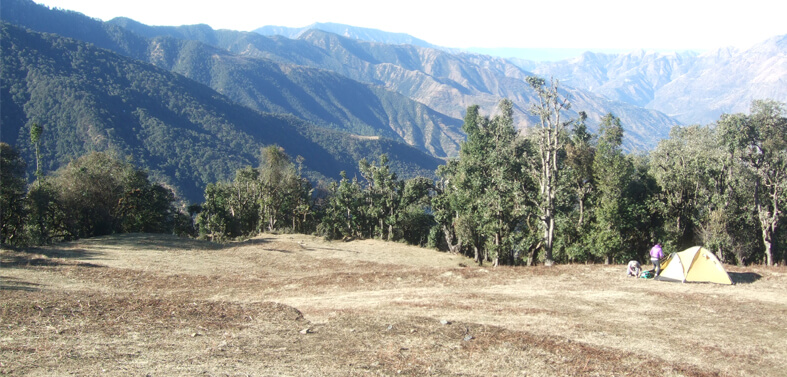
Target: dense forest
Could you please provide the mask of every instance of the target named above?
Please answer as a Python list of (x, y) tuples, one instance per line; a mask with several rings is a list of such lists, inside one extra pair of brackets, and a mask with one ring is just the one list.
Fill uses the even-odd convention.
[(237, 169), (233, 180), (212, 182), (205, 189), (203, 203), (188, 206), (177, 201), (170, 188), (150, 181), (147, 174), (116, 154), (93, 151), (48, 175), (41, 172), (42, 126), (31, 127), (28, 144), (35, 150), (36, 181), (26, 185), (25, 168), (27, 164), (13, 147), (2, 143), (1, 242), (12, 245), (44, 243), (122, 232), (169, 232), (222, 242), (270, 231), (314, 233), (330, 239), (378, 238), (430, 247), (471, 256), (480, 264), (620, 263), (632, 259), (644, 259), (650, 245), (659, 241), (670, 252), (701, 243), (729, 264), (784, 263), (787, 232), (783, 224), (787, 184), (787, 115), (784, 104), (769, 100), (753, 101), (750, 114), (724, 114), (714, 125), (677, 127), (648, 155), (630, 155), (622, 152), (623, 128), (620, 119), (608, 113), (597, 135), (588, 132), (582, 116), (575, 119), (560, 118), (571, 103), (557, 92), (557, 83), (533, 77), (529, 82), (542, 100), (530, 109), (543, 120), (540, 126), (521, 133), (514, 130), (511, 102), (503, 99), (495, 116), (481, 116), (476, 105), (468, 108), (463, 127), (468, 139), (461, 144), (459, 156), (436, 169), (437, 180), (423, 177), (400, 179), (384, 153), (375, 160), (362, 159), (358, 166), (360, 178), (341, 173), (341, 180), (316, 189), (303, 175), (303, 158), (291, 159), (280, 146), (271, 145), (261, 150), (257, 168), (250, 165)]

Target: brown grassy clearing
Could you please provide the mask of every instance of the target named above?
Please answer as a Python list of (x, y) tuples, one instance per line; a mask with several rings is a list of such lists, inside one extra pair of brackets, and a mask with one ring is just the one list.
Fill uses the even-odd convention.
[(138, 234), (96, 238), (23, 252), (0, 251), (0, 374), (43, 376), (68, 375), (180, 375), (277, 376), (415, 375), (516, 376), (787, 376), (787, 326), (787, 268), (728, 267), (736, 286), (667, 283), (624, 277), (625, 266), (479, 267), (461, 256), (379, 241), (329, 242), (306, 235), (266, 235), (244, 242), (223, 245), (165, 236)]

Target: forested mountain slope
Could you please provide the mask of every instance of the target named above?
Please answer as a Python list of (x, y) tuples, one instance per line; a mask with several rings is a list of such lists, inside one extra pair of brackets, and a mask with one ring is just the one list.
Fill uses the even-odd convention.
[[(332, 70), (355, 80), (383, 86), (422, 103), (439, 112), (454, 117), (461, 117), (469, 105), (478, 104), (484, 112), (491, 113), (502, 98), (513, 100), (515, 115), (520, 129), (535, 122), (528, 111), (535, 94), (524, 80), (530, 73), (504, 59), (472, 54), (454, 54), (441, 50), (405, 45), (388, 45), (351, 39), (319, 30), (310, 30), (295, 40), (279, 37), (269, 38), (246, 34), (233, 41), (224, 38), (227, 43), (220, 46), (237, 54), (262, 57), (277, 61)], [(670, 128), (679, 122), (659, 112), (640, 108), (626, 103), (613, 101), (586, 91), (563, 86), (563, 91), (572, 99), (573, 107), (568, 115), (576, 115), (576, 111), (586, 111), (590, 117), (590, 127), (594, 130), (601, 117), (610, 112), (621, 118), (626, 129), (625, 145), (629, 149), (651, 149), (658, 140), (666, 137)]]
[(169, 71), (81, 42), (51, 34), (40, 34), (3, 22), (2, 34), (2, 140), (19, 148), (28, 161), (33, 161), (28, 130), (34, 122), (43, 126), (42, 159), (46, 170), (53, 170), (72, 159), (89, 151), (108, 150), (132, 157), (138, 165), (150, 169), (153, 175), (176, 187), (181, 194), (191, 200), (199, 200), (207, 183), (231, 178), (235, 170), (246, 165), (256, 165), (260, 147), (271, 144), (281, 145), (290, 156), (303, 156), (305, 167), (320, 176), (338, 177), (339, 170), (357, 171), (357, 162), (362, 158), (374, 158), (381, 153), (390, 153), (394, 166), (413, 174), (431, 174), (440, 161), (405, 145), (382, 139), (359, 138), (343, 133), (317, 128), (295, 117), (265, 114), (238, 104), (208, 87)]
[(52, 10), (25, 0), (10, 0), (4, 6), (3, 18), (38, 31), (51, 32), (92, 43), (125, 55), (155, 64), (214, 88), (234, 101), (264, 112), (291, 114), (323, 127), (366, 136), (380, 136), (403, 141), (435, 156), (443, 157), (455, 155), (463, 136), (460, 130), (461, 120), (443, 115), (405, 97), (378, 87), (360, 83), (329, 72), (267, 61), (262, 59), (234, 56), (226, 51), (197, 42), (198, 40), (211, 45), (219, 45), (223, 39), (236, 39), (239, 32), (225, 30), (215, 31), (205, 25), (173, 27), (151, 27), (126, 19), (118, 19), (110, 23), (103, 23), (74, 12)]
[[(196, 40), (227, 50), (239, 56), (263, 58), (283, 64), (291, 64), (331, 71), (354, 80), (389, 89), (425, 105), (436, 112), (460, 119), (469, 105), (478, 104), (487, 113), (492, 112), (503, 97), (514, 101), (518, 124), (521, 129), (534, 122), (528, 110), (535, 93), (523, 80), (532, 74), (504, 59), (474, 54), (454, 54), (441, 49), (426, 48), (409, 45), (391, 45), (348, 38), (320, 30), (309, 30), (301, 33), (299, 39), (291, 39), (281, 36), (266, 37), (258, 34), (224, 30), (212, 31), (204, 25), (170, 27), (148, 26), (124, 18), (109, 21), (145, 36), (167, 36)], [(602, 116), (611, 112), (621, 118), (627, 131), (625, 145), (630, 150), (652, 148), (657, 141), (667, 136), (669, 128), (678, 122), (661, 113), (636, 107), (622, 102), (615, 102), (588, 92), (564, 86), (563, 91), (569, 94), (574, 104), (573, 115), (578, 111), (586, 111), (590, 116), (590, 125), (593, 130)], [(451, 131), (443, 131), (447, 135), (451, 136)]]
[[(668, 52), (639, 50), (623, 53), (612, 53), (586, 52), (576, 58), (559, 61), (531, 61), (514, 58), (507, 59), (522, 69), (544, 77), (554, 76), (567, 86), (596, 94), (616, 102), (621, 102), (662, 112), (685, 124), (707, 124), (715, 121), (723, 113), (748, 112), (752, 100), (769, 98), (787, 103), (787, 54), (786, 35), (774, 37), (745, 49), (722, 48), (701, 53), (694, 51), (674, 51)], [(266, 35), (278, 34), (292, 38), (300, 38), (308, 27), (370, 42), (395, 44), (397, 34), (378, 31), (372, 33), (349, 25), (315, 24), (305, 28), (262, 27), (256, 31)], [(416, 43), (409, 43), (424, 47), (435, 47)]]
[(198, 42), (158, 37), (151, 40), (149, 58), (150, 62), (209, 86), (238, 103), (261, 111), (294, 115), (323, 127), (365, 136), (380, 136), (403, 141), (435, 156), (444, 157), (456, 155), (460, 143), (463, 139), (460, 120), (446, 116), (406, 97), (383, 88), (358, 82), (330, 71), (288, 64), (276, 63), (265, 59), (241, 57)]

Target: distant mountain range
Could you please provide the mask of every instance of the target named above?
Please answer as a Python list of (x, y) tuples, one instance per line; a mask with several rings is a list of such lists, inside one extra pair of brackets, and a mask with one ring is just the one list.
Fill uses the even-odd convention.
[(460, 129), (466, 107), (476, 104), (489, 115), (503, 97), (513, 100), (517, 126), (524, 129), (536, 121), (528, 111), (535, 95), (523, 79), (532, 75), (557, 78), (573, 106), (569, 116), (586, 110), (591, 131), (603, 115), (611, 113), (621, 118), (625, 131), (624, 147), (631, 151), (647, 151), (667, 136), (672, 125), (715, 121), (721, 112), (746, 111), (752, 99), (768, 97), (785, 102), (785, 42), (782, 36), (745, 51), (721, 50), (711, 54), (634, 52), (622, 54), (586, 53), (575, 59), (556, 62), (538, 62), (508, 59), (438, 47), (408, 35), (335, 24), (315, 24), (305, 28), (263, 27), (254, 32), (215, 30), (206, 25), (150, 26), (122, 17), (104, 23), (75, 12), (47, 8), (27, 0), (3, 0), (3, 24), (2, 140), (16, 145), (30, 162), (31, 152), (26, 135), (32, 122), (45, 123), (49, 170), (86, 151), (112, 149), (129, 155), (196, 201), (206, 183), (229, 178), (236, 167), (254, 163), (260, 146), (279, 143), (289, 154), (305, 156), (305, 166), (315, 179), (337, 176), (340, 170), (355, 171), (358, 160), (387, 152), (403, 175), (432, 174), (440, 159), (455, 156), (464, 137)]
[(708, 124), (714, 122), (724, 113), (748, 112), (752, 100), (770, 98), (783, 102), (787, 101), (787, 35), (783, 35), (768, 40), (744, 50), (725, 48), (699, 54), (695, 52), (664, 53), (640, 51), (618, 54), (602, 54), (587, 52), (577, 58), (558, 62), (513, 61), (523, 68), (544, 76), (554, 76), (567, 85), (584, 89), (607, 98), (662, 112), (686, 124)]
[[(216, 46), (242, 56), (268, 59), (277, 62), (328, 70), (357, 81), (382, 87), (405, 96), (451, 118), (462, 119), (467, 106), (477, 104), (488, 113), (492, 113), (502, 98), (508, 98), (514, 101), (516, 118), (521, 129), (535, 122), (528, 110), (535, 94), (523, 80), (532, 74), (504, 59), (484, 55), (448, 52), (442, 49), (424, 48), (411, 45), (393, 45), (347, 38), (320, 30), (310, 29), (295, 39), (280, 37), (266, 38), (240, 33), (241, 39), (202, 37), (205, 43), (216, 41)], [(593, 130), (601, 117), (610, 112), (621, 118), (628, 132), (625, 144), (629, 150), (646, 150), (652, 148), (657, 141), (667, 136), (669, 129), (678, 122), (660, 113), (619, 102), (614, 102), (586, 91), (578, 90), (565, 86), (563, 91), (572, 98), (574, 111), (587, 111), (590, 116), (590, 126)]]
[(339, 35), (347, 38), (374, 42), (395, 45), (410, 45), (428, 48), (446, 49), (447, 48), (434, 45), (425, 41), (404, 33), (395, 33), (382, 31), (375, 29), (365, 28), (333, 23), (316, 23), (303, 27), (265, 26), (254, 30), (254, 32), (267, 36), (273, 36), (278, 35), (287, 37), (291, 39), (298, 39), (305, 33), (310, 30), (320, 30)]
[[(787, 103), (787, 35), (777, 36), (744, 50), (726, 48), (700, 53), (692, 51), (662, 52), (639, 50), (612, 53), (584, 52), (575, 58), (553, 61), (551, 57), (569, 53), (577, 55), (578, 49), (508, 49), (472, 48), (468, 52), (491, 55), (504, 58), (525, 71), (544, 77), (555, 77), (566, 86), (599, 95), (607, 99), (661, 112), (684, 124), (708, 124), (714, 122), (722, 113), (748, 112), (751, 102), (756, 99), (770, 98)], [(266, 35), (279, 35), (298, 39), (310, 29), (317, 29), (361, 40), (393, 44), (409, 44), (425, 47), (432, 47), (458, 54), (457, 49), (434, 46), (405, 34), (395, 34), (336, 24), (314, 24), (303, 28), (265, 27), (255, 30)], [(546, 57), (546, 61), (527, 60), (515, 57), (524, 54)]]

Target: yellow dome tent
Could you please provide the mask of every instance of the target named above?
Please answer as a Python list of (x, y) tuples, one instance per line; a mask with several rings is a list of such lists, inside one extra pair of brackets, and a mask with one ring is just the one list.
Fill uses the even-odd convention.
[(661, 262), (661, 273), (657, 280), (686, 282), (707, 282), (731, 285), (732, 281), (722, 264), (714, 254), (701, 246), (696, 246), (680, 252), (672, 253)]

